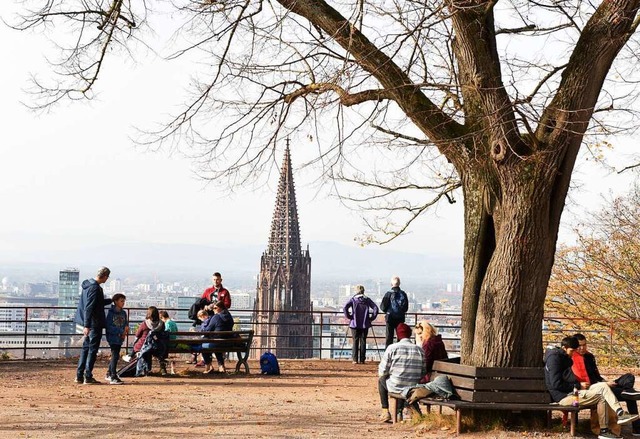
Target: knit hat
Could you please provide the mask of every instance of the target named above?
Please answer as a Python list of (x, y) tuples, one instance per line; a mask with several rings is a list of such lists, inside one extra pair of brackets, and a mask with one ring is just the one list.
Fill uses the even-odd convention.
[(399, 323), (397, 327), (396, 326), (396, 331), (398, 340), (400, 340), (411, 337), (412, 332), (410, 327), (404, 323)]

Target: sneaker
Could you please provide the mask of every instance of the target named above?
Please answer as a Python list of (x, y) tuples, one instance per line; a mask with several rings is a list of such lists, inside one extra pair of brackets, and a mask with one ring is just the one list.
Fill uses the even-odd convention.
[(84, 380), (83, 384), (87, 385), (88, 384), (99, 384), (99, 383), (95, 378), (91, 377), (85, 377)]
[(79, 384), (83, 384), (84, 380), (82, 377), (77, 377), (74, 379), (74, 383)]
[(226, 369), (224, 365), (221, 365), (218, 367), (218, 371), (221, 373), (226, 373)]
[(632, 436), (635, 437), (640, 437), (640, 430), (635, 430), (632, 432)]
[(633, 421), (638, 419), (640, 417), (636, 414), (623, 413), (623, 414), (618, 416), (617, 424), (625, 424)]
[(132, 360), (132, 356), (129, 354), (126, 355), (122, 357), (124, 361), (128, 363), (129, 362)]
[(106, 382), (110, 382), (111, 380), (111, 376), (108, 374), (106, 374), (105, 379)]
[(388, 412), (390, 411), (385, 411), (380, 415), (379, 420), (380, 422), (385, 423), (391, 423), (391, 414)]
[(117, 376), (115, 377), (114, 377), (109, 380), (109, 384), (114, 385), (119, 385), (124, 384), (122, 380), (120, 380)]
[(622, 439), (622, 437), (620, 436), (618, 436), (607, 429), (608, 430), (601, 431), (598, 436), (598, 439)]

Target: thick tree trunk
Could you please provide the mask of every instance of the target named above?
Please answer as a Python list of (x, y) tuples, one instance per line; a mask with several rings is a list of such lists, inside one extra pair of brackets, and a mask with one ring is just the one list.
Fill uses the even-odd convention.
[(463, 299), (462, 344), (462, 363), (479, 366), (497, 366), (501, 367), (538, 366), (542, 364), (542, 336), (541, 332), (546, 290), (553, 262), (557, 227), (550, 215), (550, 203), (553, 185), (553, 181), (546, 181), (544, 175), (521, 177), (522, 168), (517, 173), (502, 175), (501, 190), (499, 195), (478, 184), (479, 178), (462, 179), (465, 195), (465, 286)]

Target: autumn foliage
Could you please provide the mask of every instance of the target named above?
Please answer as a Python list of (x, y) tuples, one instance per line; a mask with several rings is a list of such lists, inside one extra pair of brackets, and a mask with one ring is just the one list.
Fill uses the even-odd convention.
[(575, 227), (576, 244), (558, 249), (546, 299), (546, 314), (551, 320), (549, 329), (556, 329), (564, 333), (581, 332), (587, 336), (592, 349), (598, 349), (599, 358), (608, 358), (609, 364), (637, 366), (640, 349), (639, 329), (640, 312), (640, 188), (637, 184), (627, 195), (608, 200), (601, 210), (590, 214)]

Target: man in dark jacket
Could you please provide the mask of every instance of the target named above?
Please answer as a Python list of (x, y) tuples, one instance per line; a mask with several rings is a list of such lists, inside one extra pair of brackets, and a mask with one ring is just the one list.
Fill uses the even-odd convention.
[(545, 382), (548, 390), (553, 400), (561, 405), (569, 406), (575, 401), (572, 394), (574, 387), (579, 387), (579, 406), (597, 406), (598, 417), (600, 428), (598, 439), (620, 439), (607, 428), (608, 424), (606, 404), (618, 414), (618, 424), (624, 424), (638, 419), (638, 415), (630, 415), (624, 412), (614, 394), (606, 383), (596, 383), (590, 386), (586, 383), (581, 383), (573, 373), (571, 368), (573, 364), (571, 357), (573, 353), (579, 346), (578, 340), (574, 337), (565, 337), (561, 343), (561, 347), (548, 349), (545, 353)]
[[(606, 382), (611, 389), (618, 400), (625, 401), (629, 414), (638, 414), (638, 409), (636, 400), (640, 396), (640, 392), (633, 389), (634, 381), (634, 376), (630, 374), (626, 374), (631, 380), (627, 383), (622, 383), (618, 380), (608, 381), (600, 375), (594, 355), (588, 350), (586, 337), (582, 334), (578, 333), (573, 335), (578, 341), (579, 345), (572, 357), (573, 362), (572, 371), (582, 381), (588, 382), (592, 384), (600, 382)], [(640, 419), (632, 422), (633, 436), (640, 436)]]
[(390, 346), (393, 342), (394, 334), (399, 323), (405, 323), (405, 315), (408, 310), (408, 299), (406, 293), (400, 289), (400, 279), (398, 276), (394, 276), (391, 280), (391, 290), (386, 293), (381, 302), (380, 310), (385, 313), (386, 329), (386, 347)]
[(82, 292), (75, 316), (75, 323), (82, 326), (84, 338), (81, 354), (78, 362), (75, 383), (96, 384), (97, 382), (93, 376), (93, 369), (96, 359), (102, 336), (102, 332), (106, 325), (105, 311), (104, 307), (112, 303), (111, 298), (105, 298), (101, 284), (104, 284), (110, 276), (110, 270), (106, 267), (101, 267), (98, 271), (95, 278), (84, 280), (82, 284)]

